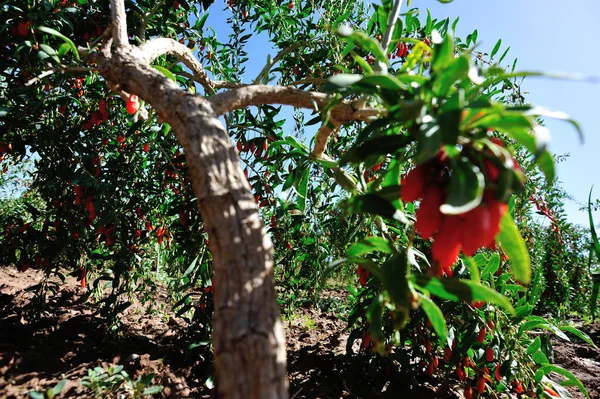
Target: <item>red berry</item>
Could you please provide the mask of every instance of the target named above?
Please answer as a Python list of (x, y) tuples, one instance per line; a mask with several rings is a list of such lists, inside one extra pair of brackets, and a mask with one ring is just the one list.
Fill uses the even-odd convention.
[(502, 379), (502, 377), (500, 373), (500, 363), (498, 363), (495, 370), (495, 377), (497, 381), (501, 381)]
[(460, 252), (460, 244), (459, 231), (461, 230), (462, 218), (451, 215), (443, 215), (439, 231), (435, 237), (431, 249), (433, 258), (443, 270), (449, 275), (448, 271), (452, 272), (450, 268), (457, 260)]
[(416, 213), (416, 218), (415, 227), (417, 231), (423, 239), (430, 239), (438, 230), (443, 216), (439, 209), (442, 202), (442, 194), (440, 189), (436, 186), (430, 186), (425, 193), (422, 201)]
[(149, 143), (145, 143), (143, 147), (143, 151), (146, 153), (149, 152)]
[(477, 337), (477, 342), (482, 343), (485, 341), (486, 334), (486, 330), (483, 328), (481, 328), (479, 332), (478, 339)]
[(492, 362), (494, 359), (494, 352), (489, 345), (486, 349), (485, 354), (487, 363), (488, 362)]
[(421, 166), (417, 166), (409, 172), (406, 176), (402, 178), (401, 183), (401, 197), (402, 201), (407, 202), (412, 202), (418, 199), (423, 197), (425, 190), (426, 186), (427, 178), (424, 168)]
[(523, 393), (523, 388), (521, 382), (517, 380), (514, 384), (514, 388), (516, 393), (519, 394)]
[(427, 375), (431, 377), (433, 374), (434, 373), (435, 367), (433, 363), (429, 363), (427, 369)]
[(467, 399), (472, 399), (473, 395), (472, 387), (470, 386), (466, 386), (464, 390), (464, 398)]
[(242, 152), (243, 148), (243, 146), (241, 142), (242, 141), (238, 141), (236, 145), (238, 152)]
[(483, 377), (479, 377), (477, 381), (477, 386), (476, 388), (477, 390), (480, 394), (484, 392), (486, 384), (485, 378)]
[(456, 369), (456, 375), (459, 381), (463, 382), (466, 380), (466, 376), (463, 368), (462, 365), (459, 364)]
[(20, 21), (18, 24), (18, 28), (17, 28), (19, 36), (27, 36), (30, 25), (31, 25), (30, 22)]
[(489, 208), (483, 204), (465, 214), (464, 219), (463, 228), (460, 233), (460, 238), (464, 254), (468, 256), (473, 256), (477, 250), (483, 247), (489, 243), (492, 228), (491, 221), (491, 214)]
[(294, 8), (295, 7), (295, 3), (294, 2), (290, 2), (289, 4), (288, 2), (288, 9), (290, 9), (290, 10)]
[(139, 108), (139, 101), (137, 96), (133, 94), (130, 94), (126, 104), (126, 109), (128, 113), (132, 115), (137, 113)]

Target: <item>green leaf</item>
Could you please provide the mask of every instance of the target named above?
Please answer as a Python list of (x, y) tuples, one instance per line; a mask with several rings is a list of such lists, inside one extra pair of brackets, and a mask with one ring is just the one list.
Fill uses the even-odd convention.
[(388, 242), (388, 241), (381, 237), (373, 236), (364, 239), (351, 245), (349, 249), (346, 252), (346, 256), (350, 257), (354, 257), (359, 256), (376, 251), (379, 251), (390, 254), (393, 252), (392, 248)]
[(434, 157), (438, 152), (442, 143), (442, 132), (436, 120), (431, 117), (426, 116), (420, 127), (417, 144), (417, 152), (415, 156), (415, 161), (420, 164)]
[(538, 337), (537, 336), (529, 346), (528, 345), (527, 352), (530, 356), (531, 355), (539, 350), (541, 346), (541, 339)]
[(158, 386), (154, 386), (148, 387), (144, 389), (142, 395), (152, 395), (160, 393), (163, 389), (163, 386), (159, 385)]
[(515, 313), (514, 309), (507, 298), (495, 291), (487, 287), (469, 280), (452, 278), (440, 278), (432, 277), (421, 274), (415, 277), (414, 282), (417, 286), (439, 297), (457, 302), (462, 301), (472, 302), (473, 301), (482, 301), (495, 304), (513, 314)]
[(443, 40), (441, 44), (436, 44), (434, 47), (434, 51), (431, 68), (433, 72), (437, 74), (442, 73), (445, 69), (454, 59), (454, 41), (452, 33), (448, 32), (446, 36)]
[(490, 58), (493, 59), (493, 58), (497, 53), (499, 50), (501, 46), (502, 41), (500, 38), (495, 45), (490, 55)]
[(389, 201), (376, 194), (371, 193), (369, 194), (359, 195), (349, 199), (346, 204), (348, 213), (367, 213), (397, 220), (404, 223), (406, 219), (403, 213), (395, 208)]
[(447, 341), (447, 336), (448, 332), (447, 327), (443, 313), (439, 307), (429, 298), (419, 293), (420, 303), (422, 308), (425, 313), (430, 321), (433, 328), (442, 343)]
[(407, 86), (400, 81), (399, 79), (392, 75), (387, 74), (383, 75), (374, 75), (366, 76), (362, 79), (354, 84), (354, 86), (359, 87), (373, 87), (378, 86), (387, 89), (395, 91), (403, 91), (407, 89)]
[(335, 180), (341, 187), (350, 192), (356, 192), (356, 186), (357, 182), (355, 178), (350, 175), (344, 170), (340, 168), (335, 168), (333, 169)]
[(538, 364), (542, 365), (545, 364), (549, 363), (549, 361), (546, 355), (542, 352), (538, 350), (531, 355), (533, 360)]
[(327, 79), (324, 89), (327, 91), (332, 91), (341, 89), (352, 85), (363, 79), (363, 75), (353, 74), (339, 74), (331, 77)]
[(500, 264), (500, 258), (498, 254), (494, 252), (490, 258), (483, 270), (481, 274), (481, 277), (485, 279), (489, 276), (491, 278), (493, 278), (493, 276), (498, 269)]
[(166, 77), (174, 82), (177, 82), (177, 80), (175, 76), (172, 72), (165, 68), (161, 66), (155, 65), (151, 65), (151, 67), (152, 67), (162, 74), (162, 75)]
[(548, 364), (541, 367), (538, 372), (540, 372), (546, 375), (552, 372), (562, 375), (567, 378), (567, 381), (571, 382), (580, 389), (581, 392), (589, 399), (591, 399), (587, 391), (579, 379), (575, 375), (561, 367), (554, 365)]
[(554, 181), (555, 175), (555, 165), (554, 160), (551, 154), (548, 150), (543, 150), (536, 158), (536, 164), (544, 174), (547, 183), (550, 184)]
[(308, 191), (308, 184), (310, 172), (310, 168), (306, 168), (306, 169), (297, 187), (298, 197), (298, 208), (301, 212), (305, 212), (306, 203), (306, 199)]
[(61, 39), (67, 44), (68, 44), (72, 51), (74, 56), (78, 62), (80, 59), (78, 51), (76, 46), (73, 41), (72, 41), (68, 38), (59, 32), (51, 28), (49, 28), (44, 26), (40, 26), (39, 25), (38, 30), (45, 33), (50, 34), (57, 37)]
[(458, 81), (461, 82), (467, 79), (470, 65), (470, 58), (466, 55), (461, 55), (460, 57), (452, 59), (444, 69), (443, 71), (439, 71), (434, 75), (436, 76), (433, 82), (432, 89), (435, 96), (442, 97), (446, 97), (453, 84)]
[(590, 227), (590, 231), (592, 239), (592, 248), (596, 255), (598, 261), (600, 261), (600, 242), (598, 238), (592, 213), (591, 205), (592, 201), (591, 202), (592, 196), (593, 186), (590, 190), (588, 200), (588, 212)]
[(593, 341), (589, 336), (573, 326), (566, 325), (564, 326), (559, 326), (560, 331), (565, 331), (570, 333), (576, 336), (588, 344), (594, 347), (595, 348), (597, 348)]
[(70, 50), (71, 52), (71, 46), (67, 43), (62, 43), (59, 47), (58, 51), (58, 55), (61, 57), (62, 57), (68, 53)]
[(397, 313), (395, 322), (399, 323), (398, 327), (403, 328), (408, 321), (410, 309), (411, 291), (407, 277), (408, 266), (405, 254), (399, 254), (397, 253), (388, 259), (383, 266), (383, 273), (384, 277), (383, 284), (396, 308)]
[(508, 256), (511, 262), (511, 270), (515, 278), (522, 283), (528, 285), (531, 280), (531, 273), (530, 258), (527, 249), (518, 229), (514, 223), (511, 215), (507, 212), (503, 217), (500, 224), (500, 232), (497, 239)]
[(485, 185), (484, 177), (479, 168), (471, 164), (467, 158), (462, 158), (452, 162), (452, 169), (450, 181), (449, 195), (445, 204), (441, 205), (440, 211), (445, 214), (455, 215), (465, 213), (479, 206), (483, 197), (483, 192)]
[(470, 276), (471, 280), (479, 284), (480, 280), (479, 266), (476, 264), (472, 257), (467, 257), (464, 259), (464, 263), (469, 271)]
[(348, 35), (340, 34), (346, 37), (346, 39), (365, 51), (372, 54), (378, 60), (387, 64), (388, 60), (386, 55), (384, 51), (381, 47), (377, 40), (371, 37), (360, 31), (353, 31)]
[(372, 138), (355, 145), (345, 153), (340, 161), (340, 166), (344, 166), (349, 162), (363, 162), (368, 156), (381, 155), (393, 153), (399, 149), (406, 147), (413, 139), (408, 135), (388, 135), (386, 136), (380, 136)]

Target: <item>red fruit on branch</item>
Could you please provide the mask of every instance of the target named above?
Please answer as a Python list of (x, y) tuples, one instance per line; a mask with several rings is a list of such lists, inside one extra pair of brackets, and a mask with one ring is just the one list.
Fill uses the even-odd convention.
[(468, 256), (473, 256), (477, 250), (489, 243), (492, 238), (490, 238), (492, 229), (492, 221), (490, 209), (482, 204), (481, 205), (465, 214), (464, 219), (463, 228), (460, 232), (460, 238), (464, 254)]
[(456, 375), (458, 380), (462, 382), (463, 382), (466, 380), (466, 376), (462, 365), (458, 364), (456, 368)]
[(368, 270), (364, 269), (360, 266), (358, 266), (357, 273), (359, 276), (359, 280), (361, 287), (364, 287), (369, 279), (370, 273)]
[(290, 9), (290, 10), (294, 8), (295, 7), (295, 3), (294, 2), (290, 2), (289, 4), (288, 2), (288, 9)]
[(17, 30), (19, 35), (22, 36), (27, 36), (31, 25), (32, 24), (28, 21), (20, 21), (17, 26)]
[(484, 377), (482, 376), (478, 378), (476, 387), (477, 391), (481, 394), (484, 392), (486, 384), (486, 381)]
[(464, 391), (464, 395), (465, 399), (472, 399), (473, 395), (473, 391), (471, 386), (469, 385), (465, 387)]
[(518, 380), (514, 382), (514, 389), (517, 394), (522, 394), (523, 392), (522, 382), (518, 381)]
[(433, 363), (429, 363), (427, 369), (427, 375), (431, 377), (431, 375), (432, 377), (435, 370), (435, 367)]
[(80, 284), (82, 288), (85, 288), (86, 286), (86, 277), (87, 273), (86, 269), (82, 268), (80, 268)]
[(446, 274), (451, 274), (451, 267), (457, 260), (461, 249), (460, 236), (457, 232), (461, 230), (463, 218), (451, 215), (443, 215), (441, 222), (441, 226), (438, 233), (434, 238), (434, 241), (431, 247), (432, 255), (433, 258)]
[(500, 368), (501, 366), (499, 362), (496, 366), (495, 371), (495, 377), (497, 381), (501, 381), (502, 379), (502, 377), (500, 373)]
[(405, 176), (401, 180), (401, 197), (402, 201), (407, 202), (412, 202), (418, 199), (423, 197), (425, 190), (427, 186), (427, 176), (425, 171), (422, 166), (418, 165), (413, 169)]
[(134, 94), (130, 94), (127, 101), (126, 105), (126, 109), (129, 114), (133, 115), (137, 113), (139, 109), (139, 101), (138, 97)]
[(243, 145), (242, 145), (241, 141), (238, 141), (236, 145), (238, 152), (240, 152), (241, 153), (243, 149)]
[(143, 151), (146, 153), (150, 152), (149, 151), (149, 143), (145, 143), (143, 147)]
[(423, 239), (430, 239), (438, 230), (443, 216), (439, 209), (442, 204), (442, 193), (439, 187), (435, 186), (431, 186), (427, 188), (422, 201), (416, 213), (416, 220), (415, 225), (416, 231), (420, 234)]
[(490, 346), (488, 346), (485, 351), (486, 361), (488, 362), (492, 362), (494, 359), (494, 352)]
[(481, 328), (479, 332), (478, 339), (477, 337), (477, 342), (482, 343), (485, 341), (486, 334), (486, 330), (483, 328)]
[(242, 9), (242, 16), (244, 19), (248, 18), (248, 11), (246, 9)]

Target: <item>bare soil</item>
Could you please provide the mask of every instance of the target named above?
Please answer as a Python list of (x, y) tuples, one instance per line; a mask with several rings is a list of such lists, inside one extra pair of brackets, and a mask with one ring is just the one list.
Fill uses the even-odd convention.
[[(148, 307), (135, 302), (122, 316), (124, 325), (119, 334), (112, 333), (97, 313), (97, 308), (86, 297), (86, 292), (73, 277), (68, 277), (57, 294), (49, 297), (46, 307), (35, 318), (31, 319), (33, 293), (26, 290), (39, 282), (43, 275), (38, 269), (20, 273), (12, 268), (0, 268), (0, 399), (26, 398), (31, 390), (49, 389), (63, 379), (68, 380), (59, 398), (88, 398), (93, 396), (80, 384), (89, 369), (99, 366), (122, 365), (133, 378), (151, 373), (155, 374), (153, 384), (165, 386), (163, 391), (154, 397), (169, 398), (211, 398), (210, 390), (203, 384), (210, 373), (210, 362), (200, 358), (188, 349), (191, 342), (184, 322), (164, 316), (170, 312), (169, 299), (165, 289), (158, 288), (153, 305), (163, 304), (165, 313), (148, 312)], [(437, 394), (441, 382), (431, 379), (410, 382), (396, 373), (392, 364), (382, 373), (373, 375), (367, 358), (357, 355), (346, 355), (347, 338), (346, 323), (331, 312), (322, 312), (313, 308), (300, 308), (286, 322), (288, 349), (288, 375), (290, 383), (290, 396), (295, 399), (332, 398), (460, 398), (460, 390), (450, 388), (451, 394)], [(555, 361), (576, 374), (584, 382), (593, 399), (600, 399), (600, 351), (578, 342), (567, 343), (555, 341)], [(600, 323), (582, 327), (596, 342), (600, 344)], [(345, 294), (342, 290), (324, 293), (333, 301), (345, 301)]]

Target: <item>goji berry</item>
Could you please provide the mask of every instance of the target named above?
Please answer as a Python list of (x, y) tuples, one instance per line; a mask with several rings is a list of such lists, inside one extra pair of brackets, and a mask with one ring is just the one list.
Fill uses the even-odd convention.
[(425, 190), (427, 181), (427, 177), (425, 171), (423, 167), (418, 165), (413, 169), (404, 177), (401, 180), (401, 197), (402, 201), (407, 202), (412, 202), (420, 198), (422, 198)]
[(423, 199), (416, 213), (416, 218), (415, 227), (417, 231), (423, 239), (430, 239), (438, 230), (443, 216), (439, 209), (442, 202), (442, 193), (439, 187), (433, 186), (429, 186), (424, 194)]

